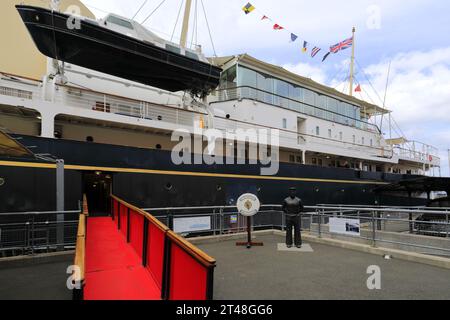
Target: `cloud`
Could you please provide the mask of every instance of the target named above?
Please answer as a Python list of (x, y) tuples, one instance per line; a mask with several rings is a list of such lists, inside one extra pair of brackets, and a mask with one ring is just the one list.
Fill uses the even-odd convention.
[[(416, 51), (398, 54), (392, 58), (366, 67), (365, 72), (378, 93), (383, 98), (385, 87), (389, 62), (391, 60), (391, 73), (387, 96), (387, 108), (393, 111), (393, 116), (408, 139), (420, 141), (438, 147), (441, 151), (443, 171), (448, 175), (447, 156), (446, 150), (450, 147), (450, 47), (426, 51)], [(367, 81), (361, 81), (366, 90), (372, 93), (373, 100), (380, 102)]]
[(287, 64), (283, 65), (283, 68), (297, 74), (311, 79), (322, 84), (325, 84), (327, 80), (327, 76), (326, 72), (323, 68), (312, 66), (311, 64), (305, 63), (299, 63), (297, 64)]

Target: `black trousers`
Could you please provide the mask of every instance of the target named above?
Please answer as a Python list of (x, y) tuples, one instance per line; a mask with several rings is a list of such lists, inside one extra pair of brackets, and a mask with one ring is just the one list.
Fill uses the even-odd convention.
[[(301, 229), (301, 217), (300, 215), (296, 216), (292, 216), (286, 215), (286, 229), (287, 233), (286, 238), (286, 244), (287, 246), (291, 246), (295, 244), (295, 246), (301, 246), (302, 244)], [(293, 239), (292, 234), (293, 228), (294, 230), (294, 242), (293, 244)]]

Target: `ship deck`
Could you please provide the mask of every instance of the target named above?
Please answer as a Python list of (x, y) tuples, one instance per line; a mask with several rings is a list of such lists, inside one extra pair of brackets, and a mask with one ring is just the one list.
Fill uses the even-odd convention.
[[(278, 251), (276, 246), (284, 241), (283, 237), (276, 235), (258, 235), (257, 239), (265, 243), (265, 247), (256, 247), (249, 250), (243, 247), (236, 247), (234, 240), (202, 244), (198, 247), (217, 258), (217, 268), (215, 272), (214, 300), (240, 300), (269, 299), (282, 300), (359, 299), (363, 300), (420, 299), (450, 299), (450, 270), (402, 260), (386, 260), (378, 256), (316, 243), (310, 243), (314, 252), (307, 253)], [(0, 260), (0, 299), (14, 300), (19, 299), (46, 300), (53, 299), (71, 299), (71, 293), (65, 287), (67, 278), (66, 269), (72, 262), (73, 255), (44, 259), (27, 260), (11, 263)], [(368, 277), (367, 268), (372, 265), (381, 267), (382, 290), (367, 290), (366, 284)]]

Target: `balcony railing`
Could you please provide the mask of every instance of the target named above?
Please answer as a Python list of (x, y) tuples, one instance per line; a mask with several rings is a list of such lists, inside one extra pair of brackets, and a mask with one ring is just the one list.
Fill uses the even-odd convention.
[(195, 121), (203, 117), (206, 121), (206, 113), (195, 111), (183, 110), (174, 106), (160, 105), (144, 101), (136, 100), (118, 96), (106, 94), (94, 91), (65, 86), (59, 86), (55, 96), (55, 102), (59, 102), (65, 105), (84, 109), (142, 119), (191, 127), (193, 126)]
[(363, 130), (375, 133), (381, 133), (378, 127), (367, 122), (333, 111), (314, 106), (310, 104), (262, 90), (253, 87), (243, 86), (226, 89), (219, 89), (216, 93), (220, 102), (233, 100), (248, 99), (253, 100), (298, 112), (307, 115), (326, 120), (357, 128)]

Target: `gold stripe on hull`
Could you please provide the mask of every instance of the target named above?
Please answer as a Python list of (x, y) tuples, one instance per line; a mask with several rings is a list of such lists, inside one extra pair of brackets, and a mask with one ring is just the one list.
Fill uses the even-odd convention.
[[(211, 173), (199, 172), (172, 171), (143, 169), (123, 168), (89, 166), (69, 165), (65, 165), (65, 169), (80, 171), (101, 171), (123, 173), (139, 173), (144, 174), (165, 175), (182, 176), (205, 177), (241, 179), (267, 180), (278, 181), (314, 182), (329, 183), (335, 183), (364, 185), (368, 184), (383, 185), (390, 184), (385, 182), (371, 181), (361, 181), (343, 180), (325, 179), (303, 178), (285, 177), (265, 176), (230, 174)], [(0, 161), (0, 166), (36, 168), (51, 169), (56, 169), (56, 165), (52, 164), (4, 161)]]

